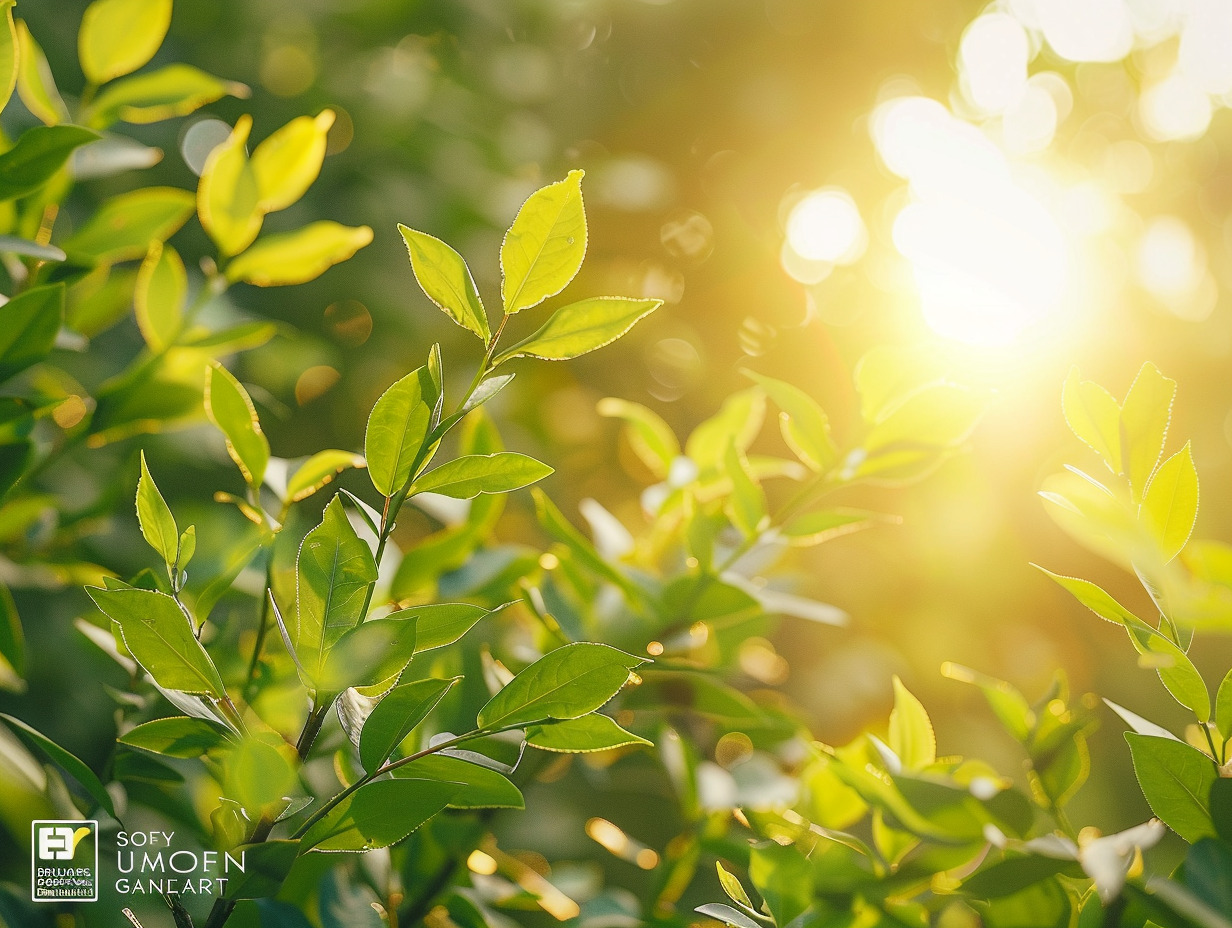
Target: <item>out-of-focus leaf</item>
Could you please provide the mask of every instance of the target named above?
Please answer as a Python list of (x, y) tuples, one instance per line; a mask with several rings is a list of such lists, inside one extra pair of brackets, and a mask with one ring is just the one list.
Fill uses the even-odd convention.
[(788, 383), (751, 371), (745, 371), (747, 375), (756, 381), (780, 409), (780, 425), (784, 440), (801, 461), (812, 470), (819, 472), (827, 469), (834, 463), (837, 453), (830, 432), (828, 420), (823, 410), (807, 393)]
[(372, 711), (364, 723), (359, 742), (360, 758), (365, 770), (371, 772), (381, 766), (394, 750), (418, 724), (425, 719), (459, 678), (443, 679), (425, 679), (396, 686), (385, 695)]
[(65, 290), (64, 284), (52, 284), (33, 288), (18, 295), (0, 307), (0, 383), (47, 357), (53, 347), (62, 322)]
[(1112, 395), (1101, 386), (1093, 382), (1080, 380), (1077, 369), (1072, 368), (1063, 387), (1062, 406), (1066, 420), (1073, 433), (1101, 458), (1113, 473), (1122, 473), (1120, 425), (1121, 411), (1120, 405)]
[[(300, 842), (286, 839), (271, 839), (256, 845), (242, 845), (234, 849), (231, 854), (245, 861), (245, 870), (232, 874), (226, 885), (226, 899), (258, 899), (264, 902), (277, 893), (299, 854)], [(273, 928), (291, 928), (290, 923), (274, 921)], [(262, 926), (272, 923), (266, 916), (262, 915)], [(304, 920), (293, 928), (306, 928), (308, 923)], [(302, 919), (297, 909), (291, 909)]]
[[(24, 21), (17, 21), (18, 70), (16, 80), (17, 91), (22, 101), (34, 116), (48, 126), (68, 121), (68, 111), (58, 91), (45, 55), (34, 39)], [(9, 4), (10, 12), (13, 4)], [(1, 65), (0, 73), (4, 73)]]
[(751, 849), (749, 871), (750, 879), (761, 895), (768, 909), (779, 925), (787, 925), (807, 909), (812, 901), (813, 871), (808, 859), (795, 847), (785, 847), (772, 842), (766, 842), (755, 846)]
[(728, 896), (733, 901), (746, 908), (752, 909), (754, 905), (737, 877), (726, 869), (721, 862), (716, 862), (716, 868), (721, 887)]
[(86, 790), (89, 795), (104, 809), (114, 817), (116, 812), (112, 799), (97, 776), (87, 765), (74, 755), (23, 721), (5, 713), (0, 713), (0, 718), (4, 719), (17, 736), (28, 745), (63, 769)]
[(288, 481), (285, 495), (288, 502), (297, 502), (311, 496), (327, 484), (338, 474), (348, 468), (359, 468), (365, 466), (365, 459), (360, 455), (342, 450), (326, 450), (316, 453), (297, 469)]
[(640, 320), (663, 304), (661, 300), (618, 297), (596, 297), (570, 304), (556, 311), (538, 331), (499, 355), (496, 360), (497, 364), (519, 357), (531, 357), (549, 360), (565, 360), (574, 358), (610, 344), (624, 335)]
[(608, 716), (598, 713), (592, 713), (575, 719), (560, 721), (544, 725), (533, 726), (526, 731), (527, 744), (540, 749), (560, 753), (589, 753), (632, 745), (653, 745), (650, 741), (628, 732)]
[(70, 257), (85, 262), (111, 263), (145, 257), (152, 241), (163, 241), (180, 229), (193, 212), (193, 197), (190, 192), (170, 187), (149, 187), (116, 196), (105, 202), (62, 246)]
[(793, 545), (802, 546), (814, 545), (881, 524), (896, 524), (901, 520), (891, 515), (861, 510), (840, 508), (807, 512), (788, 521), (781, 530)]
[(110, 177), (123, 173), (143, 170), (161, 162), (164, 154), (161, 149), (143, 144), (125, 136), (105, 134), (102, 138), (74, 151), (69, 166), (73, 178), (77, 180)]
[(434, 780), (398, 778), (367, 783), (340, 802), (304, 834), (301, 847), (305, 850), (330, 851), (361, 851), (388, 846), (401, 840), (421, 826), (424, 822), (445, 809), (450, 801), (462, 788), (459, 784)]
[(342, 635), (334, 646), (325, 653), (315, 681), (320, 692), (337, 693), (349, 687), (365, 687), (374, 686), (400, 673), (412, 659), (416, 648), (415, 622), (386, 618), (363, 622)]
[(118, 121), (139, 124), (151, 123), (186, 115), (225, 96), (244, 98), (249, 97), (249, 88), (241, 83), (223, 80), (189, 65), (178, 63), (118, 81), (105, 88), (97, 97), (89, 109), (88, 123), (93, 127), (104, 128)]
[(732, 484), (732, 491), (726, 502), (725, 510), (732, 522), (747, 538), (757, 533), (767, 515), (766, 500), (762, 489), (749, 472), (748, 463), (737, 449), (735, 443), (728, 446), (725, 462), (725, 471)]
[(446, 781), (462, 784), (462, 788), (450, 799), (448, 807), (462, 809), (499, 808), (524, 808), (524, 800), (519, 789), (502, 774), (487, 767), (452, 756), (440, 753), (420, 758), (396, 769), (392, 774), (399, 778), (407, 777)]
[(228, 257), (240, 253), (254, 241), (262, 226), (263, 214), (258, 207), (260, 195), (256, 175), (245, 149), (252, 123), (251, 116), (243, 115), (236, 123), (228, 138), (214, 149), (207, 158), (199, 181), (196, 202), (200, 221), (223, 255)]
[(152, 244), (137, 276), (134, 293), (135, 315), (142, 336), (152, 351), (159, 352), (173, 344), (183, 325), (182, 310), (187, 293), (187, 276), (183, 263), (175, 249), (156, 240)]
[(161, 755), (180, 758), (199, 758), (208, 752), (233, 745), (229, 730), (220, 724), (201, 719), (184, 716), (174, 716), (146, 722), (131, 729), (118, 739), (119, 743)]
[(23, 132), (12, 147), (0, 155), (0, 200), (10, 200), (28, 195), (49, 181), (63, 166), (75, 149), (97, 139), (99, 135), (90, 129), (69, 125), (36, 126)]
[(1126, 732), (1125, 737), (1130, 747), (1135, 773), (1143, 793), (1155, 815), (1188, 842), (1193, 843), (1215, 834), (1209, 807), (1210, 787), (1219, 776), (1215, 765), (1206, 755), (1183, 742)]
[[(24, 688), (24, 681), (20, 678), (24, 675), (26, 661), (24, 635), (19, 616), (11, 594), (6, 586), (0, 582), (0, 688), (21, 692)], [(2, 494), (3, 482), (2, 466), (0, 469), (0, 494)]]
[(365, 455), (373, 485), (382, 496), (390, 497), (410, 480), (412, 467), (429, 432), (433, 408), (423, 399), (432, 392), (431, 377), (426, 367), (421, 367), (396, 382), (378, 399), (369, 416), (365, 438)]
[(0, 15), (4, 19), (0, 24), (0, 110), (7, 105), (17, 81), (19, 68), (19, 40), (13, 17), (14, 0), (3, 0), (0, 4)]
[(1183, 449), (1166, 460), (1153, 475), (1143, 494), (1139, 516), (1159, 546), (1161, 559), (1165, 563), (1172, 560), (1184, 547), (1192, 533), (1198, 512), (1199, 490), (1198, 477), (1188, 442)]
[(125, 647), (159, 685), (167, 689), (211, 696), (220, 699), (227, 694), (217, 670), (187, 620), (171, 597), (161, 592), (134, 588), (107, 590), (91, 586), (87, 591), (98, 607), (119, 626)]
[(870, 456), (898, 447), (917, 447), (946, 448), (958, 445), (971, 433), (984, 409), (984, 399), (974, 392), (956, 384), (941, 383), (915, 392), (884, 418), (871, 427), (865, 440), (864, 447)]
[(211, 361), (207, 371), (204, 398), (205, 409), (210, 420), (225, 435), (227, 451), (251, 487), (258, 488), (262, 483), (270, 455), (269, 443), (261, 429), (255, 408), (246, 390), (228, 370), (216, 361)]
[(331, 267), (348, 259), (372, 241), (373, 231), (369, 226), (348, 227), (332, 221), (319, 221), (289, 233), (268, 236), (258, 241), (228, 265), (226, 274), (230, 281), (242, 281), (263, 287), (299, 284), (315, 279)]
[(667, 423), (651, 410), (644, 406), (614, 397), (606, 397), (598, 403), (597, 410), (600, 415), (622, 419), (625, 424), (625, 433), (630, 445), (641, 460), (658, 478), (664, 479), (668, 476), (672, 463), (681, 453), (679, 442)]
[(930, 718), (920, 701), (910, 692), (896, 675), (893, 679), (895, 701), (889, 723), (889, 745), (908, 770), (920, 770), (936, 762), (936, 738)]
[(140, 476), (137, 487), (136, 508), (139, 526), (144, 538), (162, 558), (170, 570), (179, 560), (179, 531), (174, 517), (150, 473), (143, 450), (140, 455)]
[(734, 442), (739, 451), (746, 452), (761, 428), (764, 419), (765, 405), (765, 394), (755, 387), (730, 394), (718, 413), (698, 425), (688, 437), (685, 447), (685, 454), (696, 463), (699, 469), (720, 468), (725, 458), (728, 446)]
[(406, 243), (413, 272), (422, 290), (436, 305), (458, 324), (474, 333), (486, 343), (491, 335), (487, 315), (470, 272), (462, 256), (444, 242), (428, 234), (416, 231), (400, 223), (398, 227)]
[(1218, 688), (1216, 700), (1215, 716), (1217, 728), (1221, 736), (1226, 740), (1232, 739), (1232, 670), (1229, 670)]
[(501, 247), (502, 295), (505, 314), (511, 314), (533, 306), (563, 290), (580, 269), (587, 245), (587, 227), (580, 186), (584, 171), (570, 171), (566, 179), (543, 188), (531, 195), (523, 205), (505, 237)]
[(61, 249), (55, 246), (42, 244), (15, 236), (5, 235), (0, 235), (0, 253), (5, 253), (28, 257), (43, 261), (64, 262), (67, 256)]
[(1129, 479), (1134, 501), (1139, 501), (1155, 469), (1163, 450), (1171, 418), (1171, 412), (1176, 390), (1176, 382), (1162, 375), (1154, 365), (1147, 361), (1141, 368), (1130, 389), (1122, 406), (1120, 419), (1123, 465)]
[(576, 642), (552, 651), (519, 673), (479, 711), (476, 722), (483, 728), (496, 728), (551, 719), (574, 719), (598, 709), (612, 698), (628, 681), (630, 671), (646, 661), (602, 644)]
[(170, 25), (173, 0), (95, 0), (84, 13), (78, 37), (78, 53), (83, 72), (91, 83), (99, 85), (136, 70), (148, 62), (160, 48)]
[(696, 907), (695, 911), (708, 918), (716, 920), (734, 928), (765, 928), (755, 920), (730, 906), (720, 903), (709, 903)]
[(431, 492), (458, 499), (471, 499), (478, 495), (503, 493), (522, 488), (543, 479), (553, 473), (553, 469), (528, 456), (512, 452), (499, 452), (489, 455), (465, 455), (448, 462), (420, 476), (412, 486), (411, 493)]
[(456, 642), (481, 619), (492, 613), (482, 607), (466, 603), (442, 603), (417, 606), (391, 613), (389, 617), (414, 621), (416, 626), (416, 651), (420, 652), (443, 647)]
[(252, 168), (255, 174), (259, 193), (258, 208), (264, 213), (285, 209), (299, 200), (318, 176), (325, 155), (327, 134), (335, 119), (335, 112), (325, 108), (316, 117), (300, 116), (276, 131), (258, 145), (252, 155)]

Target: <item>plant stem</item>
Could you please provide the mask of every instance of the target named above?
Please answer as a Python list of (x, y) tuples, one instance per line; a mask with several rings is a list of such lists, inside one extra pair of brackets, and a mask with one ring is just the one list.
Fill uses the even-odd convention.
[[(247, 672), (244, 688), (246, 695), (253, 686), (261, 654), (270, 623), (271, 614), (270, 597), (264, 596), (257, 634)], [(271, 550), (267, 566), (264, 586), (267, 591), (272, 588), (273, 554)]]
[(296, 749), (301, 761), (306, 760), (313, 743), (318, 735), (323, 724), (329, 708), (334, 700), (330, 699), (323, 706), (315, 700), (311, 711), (302, 730), (296, 745)]

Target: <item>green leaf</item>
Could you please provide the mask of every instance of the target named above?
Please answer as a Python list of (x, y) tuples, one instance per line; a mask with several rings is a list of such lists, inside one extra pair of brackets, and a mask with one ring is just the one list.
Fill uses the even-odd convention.
[(84, 762), (26, 723), (8, 714), (0, 713), (0, 717), (6, 721), (18, 737), (64, 770), (85, 789), (88, 794), (104, 809), (115, 818), (116, 812), (112, 799), (97, 776)]
[(25, 671), (25, 647), (24, 634), (16, 606), (7, 586), (0, 582), (0, 687), (12, 691), (19, 692), (25, 689), (25, 684), (21, 678)]
[(105, 202), (62, 246), (70, 257), (83, 262), (111, 263), (142, 258), (147, 254), (151, 241), (163, 241), (178, 230), (192, 214), (194, 201), (191, 192), (169, 187), (149, 187), (116, 196)]
[(941, 674), (947, 678), (978, 687), (982, 692), (991, 709), (1006, 730), (1019, 742), (1026, 743), (1030, 737), (1035, 721), (1035, 715), (1030, 705), (1020, 691), (1005, 681), (974, 671), (969, 668), (947, 661), (942, 665)]
[(836, 508), (805, 513), (790, 520), (780, 529), (794, 546), (811, 546), (881, 524), (897, 524), (900, 520), (893, 516), (856, 509)]
[(1148, 362), (1143, 365), (1131, 386), (1121, 410), (1120, 431), (1124, 469), (1129, 479), (1134, 501), (1139, 502), (1162, 454), (1168, 431), (1177, 382), (1162, 375), (1154, 365)]
[(263, 224), (263, 214), (258, 207), (260, 195), (256, 175), (245, 149), (252, 123), (251, 116), (245, 115), (239, 118), (227, 139), (216, 147), (207, 158), (200, 177), (197, 194), (197, 210), (202, 225), (218, 247), (223, 256), (229, 257), (244, 251), (255, 239)]
[(155, 352), (163, 351), (173, 344), (183, 325), (183, 307), (187, 292), (187, 276), (183, 263), (178, 254), (171, 246), (154, 241), (137, 275), (134, 297), (136, 321), (146, 343)]
[(331, 267), (348, 259), (372, 241), (373, 231), (369, 226), (348, 227), (332, 221), (319, 221), (292, 232), (264, 237), (229, 264), (226, 273), (229, 281), (242, 281), (263, 287), (299, 284), (315, 279)]
[(726, 869), (721, 862), (716, 861), (716, 868), (721, 887), (731, 900), (748, 909), (754, 908), (751, 900), (737, 877)]
[(316, 681), (319, 692), (336, 693), (350, 687), (374, 686), (399, 674), (411, 660), (416, 650), (415, 622), (384, 618), (367, 621), (344, 633), (338, 641), (326, 654)]
[(148, 62), (160, 48), (170, 25), (173, 0), (95, 0), (84, 13), (78, 37), (78, 53), (83, 72), (91, 83), (98, 85), (134, 71)]
[(14, 0), (3, 0), (0, 4), (4, 22), (0, 30), (0, 111), (7, 105), (17, 81), (19, 69), (19, 39), (13, 16)]
[(369, 416), (365, 438), (365, 455), (373, 485), (382, 496), (390, 497), (408, 482), (414, 464), (429, 433), (433, 409), (424, 397), (432, 395), (431, 377), (426, 367), (421, 367), (396, 382), (378, 399)]
[(766, 928), (755, 920), (730, 906), (720, 903), (707, 903), (695, 908), (695, 911), (711, 919), (719, 921), (732, 928)]
[(781, 410), (780, 427), (784, 440), (802, 462), (816, 472), (821, 472), (832, 466), (838, 454), (830, 434), (828, 419), (823, 410), (808, 394), (791, 384), (750, 371), (745, 370), (745, 374), (757, 382)]
[(110, 85), (98, 95), (88, 111), (88, 123), (95, 128), (105, 128), (118, 121), (136, 124), (146, 124), (187, 115), (228, 95), (242, 99), (249, 97), (249, 88), (241, 83), (221, 79), (189, 65), (177, 63), (156, 70), (126, 78)]
[(649, 741), (627, 731), (606, 715), (593, 713), (576, 718), (528, 728), (526, 734), (527, 744), (542, 750), (560, 753), (591, 753), (632, 745), (653, 745)]
[(1229, 670), (1218, 688), (1215, 706), (1215, 717), (1217, 729), (1225, 741), (1232, 739), (1232, 670)]
[(587, 226), (580, 186), (584, 171), (570, 171), (566, 179), (543, 188), (531, 195), (523, 205), (505, 236), (501, 247), (502, 289), (504, 312), (510, 314), (532, 307), (563, 290), (573, 279), (582, 265), (587, 243)]
[(479, 711), (476, 721), (481, 728), (495, 729), (552, 719), (574, 719), (598, 709), (612, 698), (628, 681), (630, 671), (646, 661), (605, 645), (592, 643), (573, 643), (550, 652), (520, 672)]
[[(47, 125), (54, 125), (69, 120), (68, 111), (56, 87), (52, 73), (42, 49), (37, 44), (24, 21), (18, 20), (17, 25), (17, 59), (18, 69), (16, 77), (17, 91), (22, 101), (34, 116)], [(7, 3), (9, 8), (11, 13), (12, 3)]]
[(763, 490), (750, 473), (747, 461), (734, 444), (728, 446), (725, 464), (725, 471), (732, 483), (732, 491), (726, 502), (725, 510), (734, 525), (747, 537), (752, 537), (758, 532), (767, 515), (766, 500)]
[(745, 453), (760, 430), (764, 419), (765, 397), (764, 392), (755, 387), (729, 394), (718, 413), (699, 424), (688, 437), (685, 447), (685, 453), (703, 471), (721, 467), (725, 459), (728, 446), (734, 442), (739, 451)]
[(936, 762), (936, 738), (930, 718), (920, 701), (908, 690), (896, 674), (893, 679), (895, 700), (889, 723), (889, 746), (902, 761), (906, 770), (920, 770)]
[(87, 591), (98, 607), (119, 626), (124, 643), (130, 653), (162, 688), (207, 695), (220, 699), (227, 694), (216, 668), (197, 638), (188, 620), (172, 598), (164, 593), (136, 588), (106, 589), (88, 586)]
[(1203, 753), (1185, 743), (1173, 740), (1127, 732), (1125, 736), (1130, 748), (1135, 773), (1143, 793), (1155, 815), (1190, 844), (1216, 834), (1211, 819), (1208, 799), (1212, 785), (1218, 776), (1214, 763)]
[(246, 737), (225, 757), (223, 784), (226, 797), (238, 802), (256, 818), (267, 814), (274, 815), (283, 806), (289, 793), (297, 788), (297, 757), (293, 749), (280, 739), (267, 741), (255, 736)]
[[(299, 854), (300, 841), (281, 839), (268, 839), (260, 844), (241, 845), (231, 851), (232, 856), (244, 860), (245, 870), (233, 874), (228, 880), (225, 894), (227, 899), (261, 899), (276, 895)], [(290, 924), (271, 920), (263, 915), (261, 924), (277, 928), (293, 928)]]
[(178, 563), (180, 534), (173, 515), (158, 488), (148, 469), (143, 450), (140, 456), (140, 475), (137, 488), (136, 508), (139, 525), (144, 538), (163, 559), (170, 571)]
[(366, 771), (371, 772), (379, 768), (412, 730), (423, 721), (460, 677), (446, 680), (425, 679), (396, 686), (385, 695), (372, 711), (364, 723), (359, 744), (361, 763)]
[(597, 407), (598, 415), (622, 419), (625, 424), (625, 434), (631, 448), (656, 477), (663, 479), (667, 477), (674, 460), (681, 455), (679, 442), (667, 423), (647, 407), (614, 397), (601, 399)]
[(293, 641), (301, 661), (315, 679), (320, 672), (327, 653), (337, 644), (344, 634), (357, 626), (364, 619), (361, 613), (369, 585), (377, 579), (377, 569), (371, 550), (358, 536), (347, 518), (340, 498), (336, 495), (325, 508), (321, 523), (307, 534), (301, 544), (296, 564), (297, 588), (297, 605)]
[(480, 494), (493, 494), (510, 492), (532, 484), (552, 474), (554, 469), (528, 456), (512, 452), (499, 452), (487, 455), (466, 455), (448, 462), (420, 476), (411, 487), (411, 494), (430, 492), (458, 499), (470, 499)]
[(461, 809), (498, 808), (524, 808), (524, 799), (519, 789), (503, 775), (492, 769), (455, 757), (438, 753), (420, 758), (394, 770), (392, 775), (398, 778), (416, 777), (428, 780), (450, 781), (463, 786), (450, 800), (449, 807)]
[(153, 720), (134, 727), (117, 739), (121, 744), (166, 756), (180, 758), (199, 758), (209, 752), (233, 745), (228, 728), (217, 723), (198, 718), (177, 716)]
[(1094, 382), (1080, 380), (1076, 367), (1071, 369), (1064, 386), (1062, 396), (1062, 406), (1065, 418), (1072, 432), (1098, 455), (1113, 473), (1122, 474), (1120, 424), (1121, 410), (1120, 405), (1108, 391)]
[(210, 420), (224, 435), (228, 452), (251, 488), (258, 489), (263, 481), (270, 454), (269, 444), (261, 429), (256, 410), (247, 392), (235, 377), (216, 361), (211, 361), (207, 371), (204, 398), (205, 410)]
[(462, 256), (444, 242), (428, 234), (416, 231), (400, 223), (398, 228), (404, 238), (415, 278), (426, 295), (457, 324), (473, 332), (486, 343), (491, 337), (488, 319), (472, 276)]
[(315, 117), (299, 116), (262, 141), (253, 152), (251, 162), (259, 193), (258, 207), (264, 214), (285, 209), (299, 200), (318, 177), (325, 156), (327, 135), (336, 118), (333, 110), (324, 109)]
[(481, 619), (502, 607), (490, 611), (478, 606), (467, 603), (443, 603), (417, 606), (391, 613), (388, 617), (404, 620), (414, 620), (416, 627), (416, 653), (447, 646), (457, 641)]
[(1193, 462), (1190, 444), (1186, 443), (1183, 449), (1166, 460), (1152, 476), (1143, 494), (1139, 517), (1158, 544), (1163, 564), (1171, 561), (1185, 546), (1192, 532), (1198, 512), (1199, 492), (1198, 476)]
[(62, 168), (74, 150), (99, 138), (98, 134), (90, 129), (69, 125), (36, 126), (23, 132), (11, 149), (0, 155), (0, 200), (8, 200), (26, 196), (44, 185)]
[(182, 571), (191, 560), (196, 549), (196, 535), (195, 526), (191, 525), (180, 534), (179, 543), (179, 556), (178, 565)]
[(314, 494), (333, 480), (336, 475), (348, 468), (360, 468), (367, 465), (362, 456), (351, 452), (336, 450), (326, 450), (317, 453), (302, 464), (288, 480), (285, 497), (288, 503), (298, 502)]
[(301, 846), (303, 850), (332, 851), (361, 851), (390, 846), (405, 838), (429, 819), (445, 809), (450, 801), (462, 788), (460, 784), (435, 780), (399, 778), (373, 781), (362, 786), (340, 802), (304, 834)]
[(641, 319), (662, 305), (662, 300), (619, 297), (596, 297), (570, 304), (556, 311), (540, 329), (526, 339), (499, 355), (494, 363), (499, 364), (517, 357), (531, 357), (549, 360), (565, 360), (574, 358), (607, 345), (623, 336)]
[(812, 901), (812, 869), (809, 861), (795, 846), (785, 847), (773, 842), (767, 842), (753, 846), (750, 852), (749, 876), (753, 884), (761, 894), (768, 910), (775, 919), (777, 925), (785, 926), (807, 909)]
[(21, 293), (0, 307), (0, 383), (47, 357), (54, 345), (56, 336), (62, 324), (65, 290), (63, 283), (32, 288)]

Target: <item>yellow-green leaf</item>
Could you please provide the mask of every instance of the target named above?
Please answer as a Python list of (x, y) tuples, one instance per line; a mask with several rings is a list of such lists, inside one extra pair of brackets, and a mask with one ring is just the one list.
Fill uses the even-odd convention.
[(289, 479), (286, 490), (286, 500), (290, 503), (297, 502), (314, 494), (332, 480), (338, 474), (347, 468), (360, 468), (365, 466), (365, 460), (362, 455), (340, 450), (326, 450), (317, 453), (307, 460)]
[(255, 172), (245, 150), (252, 123), (251, 116), (240, 117), (228, 138), (210, 153), (203, 168), (197, 191), (197, 210), (203, 226), (225, 256), (237, 255), (253, 242), (261, 228), (263, 216), (258, 207), (259, 193)]
[(179, 543), (179, 532), (175, 519), (150, 473), (143, 450), (140, 456), (140, 475), (137, 488), (136, 505), (139, 526), (143, 536), (153, 549), (162, 557), (168, 568), (174, 567), (178, 561)]
[(620, 418), (624, 421), (626, 438), (639, 459), (660, 479), (666, 478), (674, 460), (682, 454), (678, 439), (664, 420), (645, 406), (614, 397), (608, 397), (598, 401), (597, 410), (600, 416)]
[(725, 458), (727, 446), (734, 441), (738, 450), (742, 452), (746, 451), (762, 427), (765, 409), (765, 394), (758, 389), (754, 387), (729, 395), (718, 412), (698, 425), (688, 437), (685, 447), (685, 454), (703, 470), (719, 466)]
[(444, 242), (426, 233), (415, 231), (400, 223), (398, 227), (405, 241), (414, 274), (423, 292), (456, 323), (476, 334), (486, 343), (490, 337), (489, 322), (472, 276), (462, 256)]
[(505, 314), (510, 314), (534, 306), (564, 289), (580, 269), (586, 251), (587, 229), (580, 185), (584, 172), (576, 170), (570, 172), (566, 179), (543, 188), (531, 195), (523, 205), (503, 241), (501, 250), (502, 294)]
[(1146, 488), (1139, 511), (1139, 517), (1158, 544), (1163, 562), (1171, 561), (1184, 547), (1192, 532), (1197, 515), (1199, 492), (1198, 478), (1189, 442), (1184, 448), (1165, 461), (1154, 474)]
[(3, 23), (0, 27), (0, 110), (7, 105), (17, 81), (19, 68), (19, 54), (18, 35), (13, 16), (14, 0), (1, 0), (0, 7), (3, 17)]
[(227, 95), (242, 98), (249, 97), (249, 88), (241, 83), (223, 80), (191, 66), (179, 63), (130, 77), (110, 85), (100, 93), (89, 110), (88, 124), (98, 128), (108, 127), (118, 120), (140, 125), (186, 115)]
[(1176, 388), (1176, 382), (1166, 377), (1148, 361), (1141, 368), (1125, 399), (1120, 416), (1120, 430), (1124, 470), (1129, 478), (1134, 501), (1139, 502), (1161, 456), (1167, 435)]
[(1062, 405), (1065, 418), (1072, 432), (1102, 459), (1112, 472), (1120, 474), (1122, 470), (1120, 428), (1121, 408), (1115, 398), (1101, 386), (1093, 382), (1080, 379), (1076, 368), (1072, 368), (1067, 378), (1062, 392)]
[(34, 39), (24, 21), (18, 20), (16, 24), (18, 57), (17, 92), (29, 111), (48, 126), (69, 120), (68, 111), (58, 91), (45, 55)]
[(170, 187), (150, 187), (121, 194), (105, 202), (80, 229), (61, 245), (71, 258), (85, 262), (111, 263), (142, 258), (148, 253), (150, 241), (164, 241), (184, 224), (193, 211), (193, 197), (190, 192)]
[(922, 704), (905, 686), (896, 675), (893, 680), (895, 702), (889, 724), (889, 746), (898, 756), (908, 770), (919, 770), (936, 762), (936, 739), (931, 721)]
[(424, 397), (431, 396), (434, 386), (427, 368), (422, 366), (396, 382), (375, 403), (368, 419), (365, 437), (365, 455), (373, 485), (382, 496), (390, 497), (412, 477), (412, 468), (418, 458), (424, 457), (423, 444), (431, 429), (432, 407)]
[(734, 443), (728, 445), (725, 460), (726, 473), (732, 483), (732, 491), (727, 501), (726, 511), (733, 524), (746, 536), (752, 536), (758, 531), (766, 515), (766, 499), (763, 491), (750, 472), (747, 460)]
[(534, 357), (547, 360), (565, 360), (574, 358), (607, 345), (623, 336), (640, 320), (663, 304), (661, 300), (618, 297), (596, 297), (570, 304), (556, 311), (542, 327), (529, 337), (500, 355), (497, 359), (496, 364), (518, 357)]
[(318, 221), (293, 232), (265, 237), (231, 262), (227, 269), (227, 278), (232, 281), (242, 281), (264, 287), (297, 284), (313, 280), (329, 268), (348, 259), (372, 241), (373, 233), (369, 226), (348, 227), (332, 221)]
[(269, 444), (261, 429), (255, 408), (247, 392), (235, 377), (216, 361), (211, 361), (206, 376), (204, 402), (208, 417), (224, 435), (228, 452), (250, 486), (256, 489), (261, 485), (270, 456)]
[(154, 352), (163, 351), (173, 343), (183, 326), (182, 310), (187, 291), (187, 276), (183, 263), (178, 254), (171, 246), (156, 241), (151, 244), (150, 250), (137, 275), (134, 297), (136, 321), (147, 344)]
[(253, 152), (251, 161), (258, 188), (258, 208), (265, 213), (277, 211), (288, 207), (299, 200), (318, 176), (325, 155), (327, 134), (335, 119), (335, 113), (328, 108), (315, 117), (302, 116), (294, 119), (260, 143)]
[(780, 422), (781, 432), (784, 440), (800, 460), (812, 470), (819, 472), (828, 468), (834, 463), (837, 452), (830, 434), (828, 419), (823, 410), (808, 394), (791, 384), (750, 371), (745, 372), (764, 389), (781, 411)]
[(83, 72), (91, 83), (98, 85), (134, 71), (146, 64), (160, 48), (170, 25), (173, 0), (96, 0), (84, 12), (78, 38), (78, 53)]

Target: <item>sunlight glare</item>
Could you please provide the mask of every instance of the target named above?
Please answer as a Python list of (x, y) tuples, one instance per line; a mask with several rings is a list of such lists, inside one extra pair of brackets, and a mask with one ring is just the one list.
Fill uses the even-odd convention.
[(1184, 72), (1177, 70), (1159, 82), (1145, 89), (1139, 99), (1139, 112), (1144, 128), (1150, 137), (1162, 141), (1196, 139), (1205, 134), (1213, 115), (1212, 103), (1207, 93)]
[(986, 113), (1001, 113), (1016, 103), (1026, 89), (1028, 64), (1031, 56), (1030, 43), (1026, 32), (1016, 18), (1004, 13), (988, 13), (975, 19), (964, 32), (959, 51), (959, 61), (964, 92), (975, 107)]
[(786, 226), (787, 241), (793, 252), (810, 261), (822, 261), (837, 264), (848, 264), (857, 259), (864, 250), (867, 238), (864, 222), (853, 198), (844, 190), (837, 188), (825, 188), (810, 193), (798, 202), (791, 211)]
[(1123, 58), (1132, 50), (1134, 39), (1133, 21), (1126, 0), (1035, 0), (1033, 7), (1044, 37), (1057, 55), (1074, 62), (1113, 62)]
[(1198, 288), (1205, 273), (1205, 254), (1189, 226), (1180, 218), (1173, 216), (1160, 216), (1151, 220), (1142, 234), (1137, 251), (1138, 274), (1143, 286), (1156, 297), (1166, 302), (1185, 298)]

